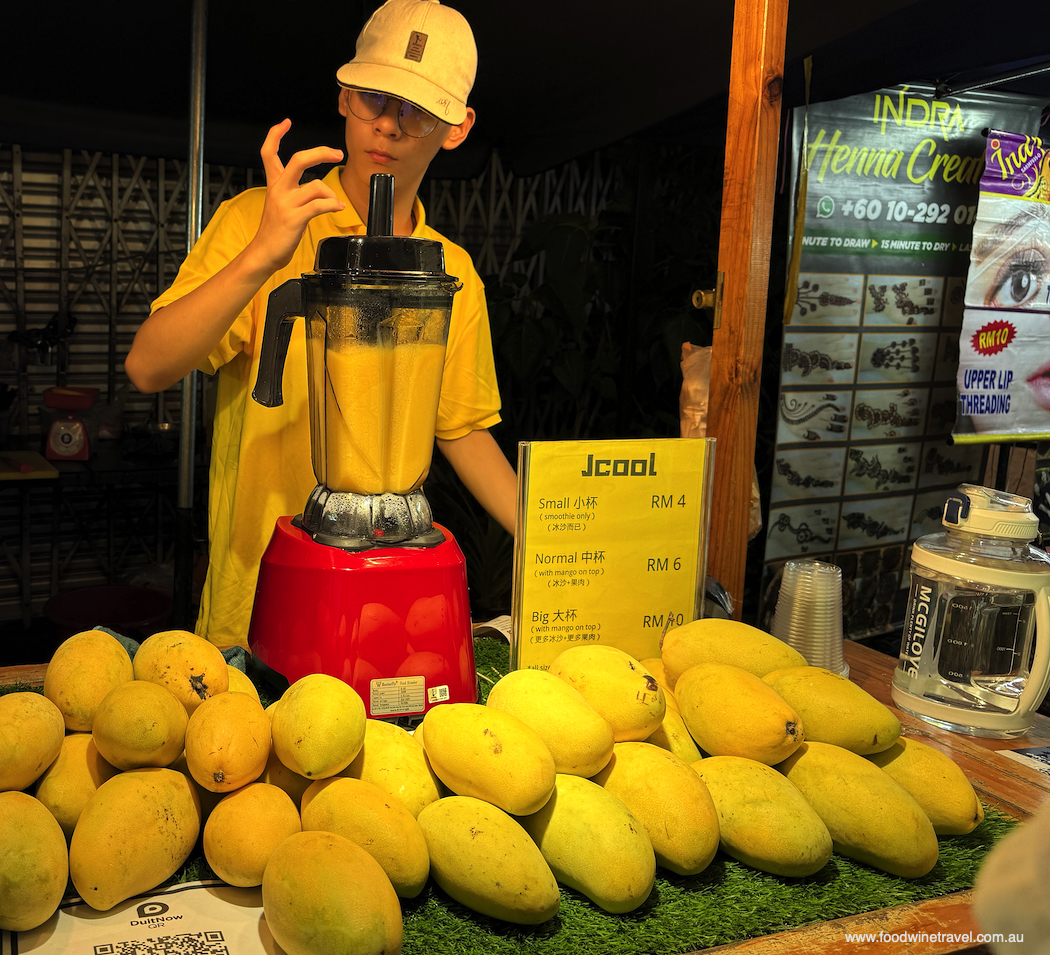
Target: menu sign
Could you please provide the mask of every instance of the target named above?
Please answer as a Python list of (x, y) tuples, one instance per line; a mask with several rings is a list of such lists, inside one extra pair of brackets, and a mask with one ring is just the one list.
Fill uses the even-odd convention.
[(659, 655), (661, 639), (666, 630), (700, 616), (705, 568), (713, 440), (675, 438), (632, 440), (525, 442), (519, 446), (519, 492), (515, 558), (512, 659), (516, 668), (547, 668), (555, 657), (568, 648), (585, 643), (615, 646), (640, 659)]

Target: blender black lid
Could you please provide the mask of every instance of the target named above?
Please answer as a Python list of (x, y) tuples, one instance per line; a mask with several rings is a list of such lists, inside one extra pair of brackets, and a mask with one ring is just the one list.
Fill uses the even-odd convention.
[(359, 275), (391, 276), (450, 282), (457, 280), (445, 273), (443, 247), (438, 240), (401, 236), (367, 236), (335, 236), (322, 239), (318, 245), (315, 261), (315, 272), (338, 272)]
[(393, 236), (393, 198), (394, 176), (376, 173), (370, 179), (370, 201), (366, 236), (330, 236), (319, 242), (315, 259), (315, 271), (349, 273), (356, 276), (455, 282), (456, 278), (445, 274), (443, 244), (436, 240), (407, 236)]

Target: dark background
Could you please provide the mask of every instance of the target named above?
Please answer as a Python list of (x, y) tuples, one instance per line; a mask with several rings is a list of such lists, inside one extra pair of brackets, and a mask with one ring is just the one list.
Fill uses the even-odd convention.
[[(516, 4), (479, 0), (454, 0), (473, 26), (479, 49), (479, 71), (472, 101), (480, 117), (468, 145), (447, 155), (436, 176), (467, 176), (481, 169), (493, 147), (517, 175), (528, 175), (641, 132), (655, 139), (709, 125), (724, 104), (729, 78), (733, 0), (535, 0)], [(5, 5), (3, 54), (0, 58), (0, 141), (66, 148), (91, 148), (176, 158), (186, 155), (192, 0), (75, 2), (14, 0)], [(341, 144), (334, 73), (352, 54), (356, 35), (378, 0), (251, 0), (210, 0), (208, 7), (205, 160), (238, 165), (254, 164), (265, 129), (289, 115), (294, 122), (288, 145)], [(1046, 36), (1035, 15), (1028, 30), (1018, 18), (997, 23), (992, 6), (972, 0), (944, 3), (931, 0), (791, 0), (787, 41), (785, 107), (803, 102), (802, 59), (813, 55), (812, 99), (830, 99), (898, 83), (977, 80), (1048, 55)], [(1033, 93), (1050, 92), (1046, 75), (1000, 88)]]

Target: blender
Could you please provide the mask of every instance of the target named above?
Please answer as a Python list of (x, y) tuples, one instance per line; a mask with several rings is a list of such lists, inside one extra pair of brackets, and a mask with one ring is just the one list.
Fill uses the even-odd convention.
[(422, 488), (432, 457), (444, 358), (453, 296), (462, 287), (445, 272), (442, 243), (424, 238), (393, 236), (393, 175), (372, 176), (367, 235), (326, 237), (318, 245), (313, 272), (285, 282), (269, 295), (254, 399), (271, 408), (282, 403), (282, 375), (293, 323), (300, 315), (305, 321), (312, 468), (317, 484), (297, 516), (280, 516), (261, 562), (248, 640), (255, 659), (290, 682), (319, 671), (341, 678), (360, 694), (369, 717), (413, 723), (436, 703), (477, 701), (465, 558), (450, 531), (435, 522)]
[(1050, 685), (1050, 556), (1028, 543), (1039, 535), (1039, 522), (1027, 497), (965, 483), (946, 499), (942, 521), (946, 531), (921, 537), (913, 546), (911, 583), (899, 662), (893, 676), (891, 696), (899, 708), (942, 728), (974, 736), (1004, 738), (1022, 735), (1032, 726), (1034, 715)]

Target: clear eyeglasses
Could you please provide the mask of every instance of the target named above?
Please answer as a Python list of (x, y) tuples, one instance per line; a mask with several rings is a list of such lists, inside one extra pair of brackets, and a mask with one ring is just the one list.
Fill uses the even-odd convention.
[(363, 121), (372, 121), (384, 113), (391, 100), (401, 103), (397, 113), (398, 124), (402, 132), (413, 138), (424, 138), (435, 130), (439, 122), (438, 118), (410, 102), (382, 92), (353, 88), (349, 88), (349, 109), (354, 116)]

